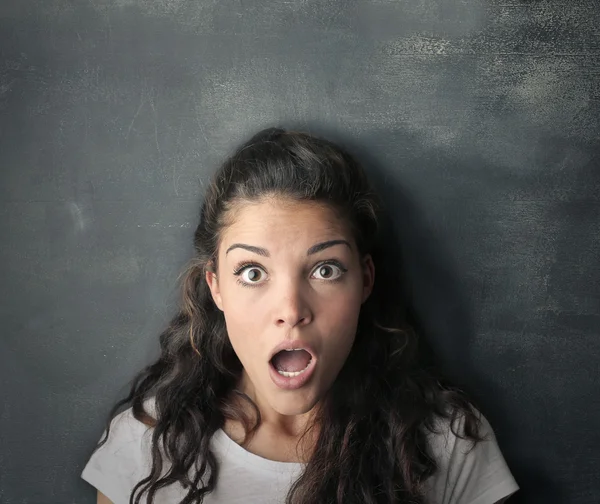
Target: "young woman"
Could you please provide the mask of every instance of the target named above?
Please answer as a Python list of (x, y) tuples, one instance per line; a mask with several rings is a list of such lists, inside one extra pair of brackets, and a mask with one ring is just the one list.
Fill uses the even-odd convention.
[(160, 338), (161, 356), (134, 379), (129, 395), (114, 406), (99, 444), (81, 476), (98, 489), (98, 503), (243, 503), (343, 504), (354, 503), (492, 504), (502, 502), (519, 488), (505, 462), (488, 421), (460, 390), (447, 384), (418, 358), (417, 336), (407, 322), (398, 263), (386, 260), (387, 238), (381, 227), (382, 208), (360, 165), (348, 153), (332, 143), (303, 133), (273, 128), (261, 131), (235, 152), (217, 172), (206, 194), (194, 240), (197, 255), (184, 275), (181, 308)]

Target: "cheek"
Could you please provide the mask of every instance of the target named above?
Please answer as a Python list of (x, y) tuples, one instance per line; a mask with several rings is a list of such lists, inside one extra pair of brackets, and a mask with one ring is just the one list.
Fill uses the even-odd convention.
[[(224, 315), (228, 325), (237, 332), (244, 332), (252, 335), (251, 329), (258, 326), (264, 322), (267, 304), (264, 302), (259, 302), (258, 296), (241, 292), (235, 292), (235, 286), (233, 292), (224, 294), (222, 298)], [(244, 289), (237, 286), (238, 290)]]
[(254, 327), (245, 323), (246, 317), (238, 318), (229, 313), (225, 318), (227, 334), (233, 350), (245, 369), (249, 369), (258, 361), (259, 353), (255, 340), (251, 335), (257, 331)]
[(327, 299), (327, 304), (330, 312), (336, 313), (340, 318), (343, 317), (358, 318), (358, 313), (361, 306), (362, 294), (362, 290), (357, 281), (354, 281), (346, 287), (341, 287)]
[(251, 337), (253, 330), (257, 324), (257, 320), (258, 314), (255, 312), (250, 312), (240, 304), (233, 303), (231, 306), (224, 305), (224, 312), (226, 325), (229, 336), (232, 342), (243, 342)]
[(361, 296), (351, 291), (346, 291), (331, 298), (323, 304), (316, 318), (321, 327), (324, 336), (328, 335), (331, 337), (325, 339), (326, 345), (329, 341), (333, 345), (343, 345), (346, 341), (349, 345), (354, 340), (361, 306)]
[(234, 350), (245, 367), (249, 365), (254, 361), (261, 345), (257, 345), (257, 336), (264, 332), (261, 328), (264, 324), (263, 320), (264, 318), (259, 306), (255, 306), (249, 302), (249, 297), (226, 291), (223, 295), (223, 304), (226, 327), (229, 338)]

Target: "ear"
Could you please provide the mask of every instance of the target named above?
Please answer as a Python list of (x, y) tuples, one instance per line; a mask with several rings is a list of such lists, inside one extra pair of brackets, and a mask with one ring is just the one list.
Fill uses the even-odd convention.
[(222, 299), (219, 287), (218, 282), (217, 274), (211, 270), (207, 269), (205, 273), (205, 279), (210, 290), (213, 300), (218, 308), (223, 312), (223, 306)]
[(368, 254), (362, 259), (363, 281), (363, 292), (362, 299), (361, 303), (364, 303), (369, 297), (373, 289), (375, 278), (375, 267), (374, 263), (370, 254)]

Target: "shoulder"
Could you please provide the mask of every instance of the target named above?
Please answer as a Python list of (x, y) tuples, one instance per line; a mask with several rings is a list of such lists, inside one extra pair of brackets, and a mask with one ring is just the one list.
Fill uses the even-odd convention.
[[(109, 434), (106, 445), (112, 449), (117, 450), (128, 444), (131, 449), (133, 444), (139, 444), (141, 447), (146, 438), (150, 437), (152, 429), (150, 426), (135, 418), (131, 407), (118, 414), (111, 420)], [(155, 417), (155, 408), (153, 399), (147, 399), (144, 403), (144, 408), (151, 416)]]
[(473, 409), (480, 422), (479, 435), (485, 439), (478, 442), (462, 437), (465, 433), (465, 414), (457, 415), (452, 423), (450, 419), (438, 418), (435, 422), (436, 432), (428, 433), (428, 439), (432, 454), (438, 464), (438, 470), (426, 483), (429, 500), (435, 504), (489, 504), (497, 502), (517, 491), (519, 487), (511, 473), (497, 442), (492, 426), (482, 413)]
[[(136, 419), (133, 414), (132, 408), (128, 408), (115, 416), (111, 421), (107, 438), (105, 430), (99, 440), (107, 439), (105, 443), (93, 451), (81, 474), (82, 478), (104, 494), (114, 503), (123, 502), (129, 495), (135, 485), (150, 472), (150, 451), (152, 428)], [(152, 400), (148, 400), (143, 404), (149, 413), (154, 414), (154, 404)]]

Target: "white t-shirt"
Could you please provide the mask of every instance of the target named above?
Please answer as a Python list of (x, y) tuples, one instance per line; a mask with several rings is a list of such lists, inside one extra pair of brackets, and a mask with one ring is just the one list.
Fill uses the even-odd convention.
[[(430, 434), (430, 440), (433, 451), (440, 466), (438, 471), (427, 481), (427, 499), (430, 504), (491, 504), (517, 491), (519, 487), (512, 475), (498, 446), (492, 428), (482, 414), (483, 425), (481, 433), (489, 436), (489, 440), (478, 443), (470, 453), (466, 454), (473, 444), (469, 441), (456, 437), (449, 428), (449, 421), (445, 419), (444, 428), (441, 435)], [(211, 447), (220, 464), (220, 473), (215, 491), (205, 496), (204, 504), (282, 504), (293, 481), (299, 477), (303, 468), (302, 464), (268, 460), (246, 450), (232, 440), (220, 428), (211, 439)], [(150, 446), (152, 429), (135, 419), (130, 408), (117, 415), (112, 421), (109, 438), (105, 444), (93, 454), (82, 472), (81, 477), (104, 494), (115, 504), (128, 504), (131, 491), (137, 482), (149, 475), (151, 464)], [(178, 504), (188, 492), (178, 483), (159, 490), (155, 497), (155, 504)], [(153, 412), (152, 405), (149, 399), (146, 403), (149, 412)], [(458, 431), (463, 432), (461, 420)]]

